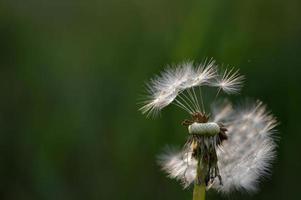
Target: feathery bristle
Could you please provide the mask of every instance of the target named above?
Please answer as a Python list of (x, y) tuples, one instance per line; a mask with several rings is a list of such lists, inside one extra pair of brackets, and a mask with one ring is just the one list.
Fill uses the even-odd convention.
[(195, 180), (196, 174), (196, 170), (197, 161), (192, 157), (192, 153), (188, 151), (178, 152), (174, 150), (170, 149), (168, 149), (165, 153), (160, 155), (158, 159), (158, 163), (162, 168), (162, 170), (166, 172), (170, 178), (174, 178), (182, 183), (183, 187), (186, 188)]
[(173, 68), (169, 67), (158, 76), (151, 80), (147, 87), (149, 94), (147, 100), (143, 102), (145, 105), (140, 108), (143, 114), (147, 114), (156, 113), (168, 105), (177, 97), (178, 93), (181, 89), (183, 84), (187, 82), (193, 73), (192, 67), (193, 63), (191, 62), (183, 63), (177, 67)]
[(186, 86), (186, 88), (184, 89), (197, 86), (206, 85), (210, 83), (210, 80), (214, 79), (217, 75), (216, 67), (215, 62), (214, 60), (209, 60), (209, 61), (198, 65), (194, 70), (194, 74), (195, 74), (191, 80), (190, 84)]
[(236, 71), (235, 72), (233, 68), (229, 70), (226, 69), (225, 72), (221, 76), (216, 79), (216, 82), (213, 83), (213, 87), (214, 86), (218, 87), (226, 93), (231, 94), (239, 92), (242, 86), (244, 78), (245, 77), (239, 74), (239, 70)]

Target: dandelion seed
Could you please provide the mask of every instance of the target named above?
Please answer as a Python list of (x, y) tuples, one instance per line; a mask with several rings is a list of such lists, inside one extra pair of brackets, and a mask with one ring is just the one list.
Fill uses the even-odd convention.
[(170, 104), (174, 104), (187, 112), (191, 115), (191, 119), (186, 119), (181, 123), (188, 128), (188, 138), (182, 150), (178, 151), (170, 150), (163, 154), (159, 158), (159, 163), (170, 178), (174, 178), (181, 181), (185, 189), (193, 183), (194, 185), (194, 200), (205, 198), (205, 189), (214, 189), (222, 193), (227, 193), (237, 190), (243, 190), (251, 192), (256, 191), (260, 177), (268, 175), (272, 162), (276, 155), (274, 137), (275, 129), (277, 122), (275, 118), (269, 113), (264, 105), (259, 100), (255, 103), (237, 107), (226, 101), (221, 105), (213, 104), (210, 115), (206, 114), (203, 104), (203, 100), (202, 93), (197, 94), (196, 90), (205, 87), (218, 87), (218, 92), (221, 90), (229, 94), (238, 92), (242, 85), (243, 77), (236, 71), (232, 70), (227, 70), (221, 75), (217, 75), (217, 66), (213, 60), (194, 67), (193, 62), (182, 63), (174, 68), (168, 68), (159, 76), (152, 80), (148, 86), (149, 95), (148, 99), (140, 109), (143, 113), (148, 115), (157, 113)]
[(233, 68), (229, 70), (226, 69), (223, 75), (219, 77), (217, 77), (216, 82), (213, 82), (213, 85), (218, 87), (225, 92), (229, 94), (235, 93), (239, 92), (243, 82), (244, 78), (243, 76), (239, 75), (238, 69), (236, 72)]

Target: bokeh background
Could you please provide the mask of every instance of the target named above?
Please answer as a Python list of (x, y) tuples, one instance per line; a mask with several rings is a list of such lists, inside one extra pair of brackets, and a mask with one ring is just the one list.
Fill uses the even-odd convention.
[(208, 199), (297, 199), (301, 197), (300, 189), (301, 173), (301, 140), (300, 127), (301, 101), (300, 86), (301, 42), (300, 1), (256, 0), (241, 1), (203, 0), (172, 1), (162, 0), (12, 0), (6, 1), (0, 0), (0, 198), (4, 200), (25, 199), (65, 200), (128, 199), (134, 200), (173, 199), (191, 199), (192, 190), (183, 190), (176, 181), (167, 179), (156, 163), (156, 157), (164, 148), (166, 144), (181, 146), (185, 141), (187, 130), (179, 124), (188, 115), (172, 107), (165, 109), (160, 117), (154, 120), (145, 118), (138, 110), (137, 102), (143, 93), (145, 81), (163, 69), (166, 64), (176, 63), (189, 58), (199, 62), (207, 57), (216, 59), (218, 63), (238, 67), (247, 79), (245, 86), (240, 96), (233, 97), (236, 102), (246, 97), (263, 100), (269, 107), (281, 122), (279, 128), (280, 136), (277, 160), (274, 164), (272, 174), (260, 184), (260, 191), (254, 195), (236, 193), (225, 197), (213, 191), (209, 192)]

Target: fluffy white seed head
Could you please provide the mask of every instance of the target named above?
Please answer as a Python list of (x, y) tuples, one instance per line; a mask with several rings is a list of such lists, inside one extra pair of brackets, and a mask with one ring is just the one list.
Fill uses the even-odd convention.
[[(276, 145), (274, 141), (274, 129), (277, 124), (276, 120), (270, 113), (266, 111), (266, 107), (260, 102), (253, 103), (238, 107), (234, 107), (229, 103), (225, 103), (219, 106), (215, 105), (211, 111), (211, 121), (202, 122), (202, 119), (185, 120), (188, 126), (189, 136), (200, 135), (205, 139), (201, 145), (205, 145), (206, 149), (216, 149), (217, 157), (217, 164), (223, 185), (213, 177), (210, 181), (208, 187), (215, 189), (223, 193), (227, 193), (235, 190), (256, 191), (260, 177), (268, 175), (271, 163), (275, 157), (275, 151)], [(147, 86), (148, 94), (147, 99), (144, 104), (140, 109), (144, 114), (155, 114), (172, 103), (183, 109), (195, 117), (197, 113), (202, 114), (206, 114), (202, 95), (201, 86), (217, 87), (217, 96), (221, 90), (228, 94), (237, 93), (241, 89), (244, 78), (238, 72), (233, 69), (228, 70), (226, 69), (223, 74), (217, 74), (217, 66), (213, 60), (199, 65), (194, 65), (193, 62), (184, 62), (174, 67), (169, 67), (158, 76), (151, 80)], [(196, 178), (197, 162), (192, 154), (193, 150), (193, 145), (187, 145), (183, 151), (178, 152), (174, 151), (170, 151), (160, 156), (159, 162), (163, 169), (168, 173), (169, 177), (179, 180), (183, 183), (184, 187), (188, 187)], [(220, 146), (220, 136), (227, 128), (225, 139)]]
[[(228, 193), (237, 190), (244, 190), (249, 192), (253, 192), (257, 190), (257, 185), (261, 177), (268, 175), (272, 162), (276, 155), (275, 149), (276, 145), (274, 141), (275, 126), (277, 125), (277, 121), (270, 113), (266, 111), (266, 108), (260, 101), (252, 105), (246, 105), (233, 109), (232, 105), (228, 103), (218, 107), (215, 107), (213, 114), (213, 121), (225, 124), (228, 130), (227, 134), (228, 139), (224, 141), (221, 147), (217, 149), (218, 163), (223, 184), (221, 185), (216, 179), (210, 187), (224, 193)], [(181, 180), (186, 180), (185, 187), (186, 187), (193, 182), (196, 176), (196, 160), (184, 151), (182, 152), (169, 152), (161, 157), (163, 161), (161, 163), (163, 170), (167, 172), (171, 178), (175, 178)], [(184, 172), (188, 170), (188, 174)]]
[(243, 189), (247, 191), (256, 191), (258, 182), (261, 176), (267, 175), (270, 168), (271, 162), (275, 157), (276, 152), (275, 151), (276, 145), (274, 141), (275, 126), (277, 125), (276, 119), (267, 111), (265, 106), (259, 101), (255, 104), (245, 107), (240, 107), (237, 111), (233, 111), (223, 118), (219, 120), (228, 123), (228, 140), (224, 142), (222, 149), (217, 152), (219, 160), (220, 171), (223, 181), (223, 187), (215, 183), (214, 188), (222, 192), (230, 192), (228, 191)]

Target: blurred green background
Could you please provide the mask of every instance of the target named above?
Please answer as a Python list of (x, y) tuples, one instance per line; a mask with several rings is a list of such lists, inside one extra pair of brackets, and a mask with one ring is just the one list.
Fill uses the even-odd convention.
[(181, 146), (185, 141), (187, 130), (179, 124), (188, 115), (173, 107), (165, 109), (160, 117), (154, 120), (146, 118), (137, 111), (139, 98), (143, 94), (145, 81), (163, 69), (166, 64), (175, 63), (187, 59), (193, 59), (199, 62), (208, 57), (213, 57), (221, 64), (239, 67), (247, 80), (241, 96), (234, 97), (235, 100), (251, 97), (263, 100), (282, 123), (279, 128), (281, 138), (279, 142), (278, 157), (273, 167), (272, 176), (264, 180), (260, 185), (260, 190), (256, 195), (234, 194), (224, 197), (213, 191), (208, 192), (209, 199), (300, 199), (301, 163), (300, 127), (301, 99), (300, 89), (301, 39), (301, 0), (280, 1), (276, 0), (223, 1), (219, 0), (196, 0), (178, 1), (156, 0), (63, 0), (59, 1), (43, 0), (7, 0), (0, 3), (0, 191), (0, 199), (43, 199), (47, 200), (104, 199), (117, 200), (122, 199), (141, 200), (166, 199), (191, 199), (191, 190), (183, 190), (177, 181), (167, 179), (156, 163), (156, 157), (162, 150), (166, 144)]

